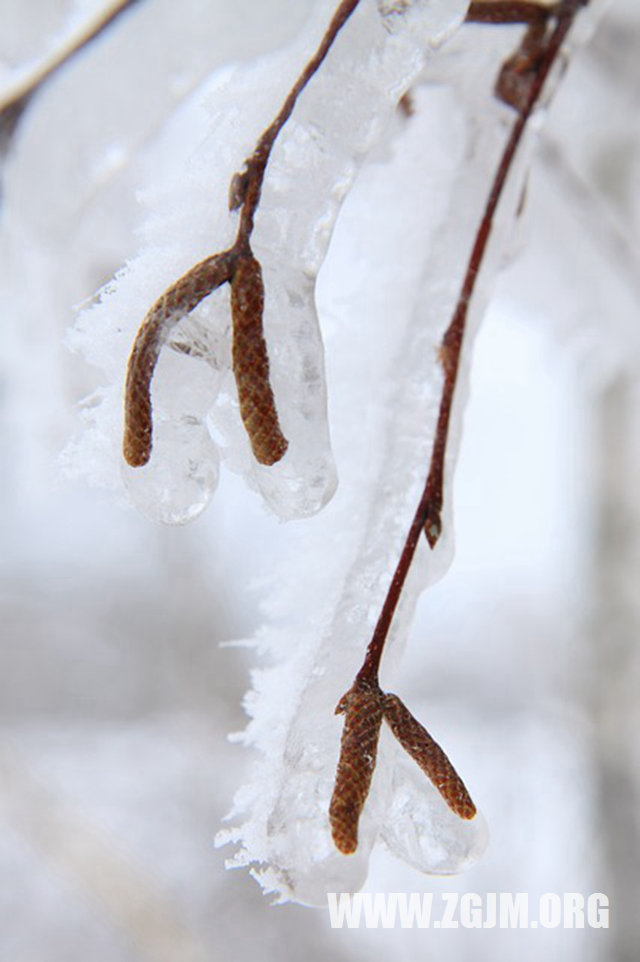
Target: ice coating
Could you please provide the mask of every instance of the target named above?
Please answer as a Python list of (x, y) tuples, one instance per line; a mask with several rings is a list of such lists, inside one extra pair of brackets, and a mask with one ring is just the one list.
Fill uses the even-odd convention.
[[(438, 60), (431, 61), (412, 95), (416, 112), (403, 126), (399, 122), (384, 154), (367, 162), (343, 208), (319, 282), (319, 304), (326, 336), (329, 397), (340, 417), (331, 423), (342, 486), (319, 520), (311, 519), (289, 551), (287, 566), (277, 572), (263, 627), (254, 640), (277, 664), (255, 674), (246, 707), (252, 718), (242, 740), (264, 753), (253, 776), (237, 796), (231, 818), (234, 824), (219, 840), (239, 845), (229, 864), (251, 866), (260, 883), (281, 898), (322, 905), (327, 891), (350, 891), (365, 870), (367, 855), (378, 839), (397, 857), (426, 873), (448, 874), (467, 868), (484, 851), (488, 832), (481, 814), (467, 821), (452, 813), (426, 777), (383, 728), (371, 790), (361, 816), (357, 854), (341, 856), (330, 847), (328, 811), (343, 721), (332, 713), (360, 666), (426, 477), (443, 381), (437, 351), (455, 308), (470, 251), (514, 116), (511, 109), (491, 98), (491, 82), (501, 57), (493, 32), (472, 32), (474, 67), (467, 74), (459, 68), (466, 48), (462, 30)], [(452, 557), (451, 481), (459, 446), (474, 335), (515, 223), (533, 138), (530, 134), (522, 143), (496, 213), (492, 238), (470, 306), (446, 458), (444, 534), (433, 552), (421, 541), (389, 634), (380, 686), (397, 691), (392, 674), (409, 633), (415, 604), (422, 590), (444, 573)], [(446, 732), (438, 731), (438, 740), (447, 752)], [(429, 708), (419, 721), (430, 729)], [(464, 765), (455, 757), (457, 770), (464, 780)], [(422, 644), (438, 644), (438, 639), (421, 639)]]
[[(328, 890), (352, 891), (358, 879), (362, 883), (368, 855), (390, 810), (398, 814), (398, 834), (389, 833), (388, 847), (429, 871), (466, 864), (481, 847), (476, 838), (479, 829), (454, 816), (439, 831), (444, 853), (431, 856), (421, 832), (412, 853), (400, 819), (410, 806), (398, 800), (411, 784), (421, 798), (414, 803), (422, 825), (439, 824), (444, 803), (416, 766), (416, 782), (400, 781), (395, 771), (399, 746), (383, 737), (370, 793), (360, 821), (357, 855), (338, 855), (330, 840), (328, 809), (335, 776), (342, 722), (333, 709), (358, 670), (424, 482), (442, 384), (436, 349), (454, 305), (462, 267), (459, 256), (451, 262), (451, 246), (459, 247), (459, 230), (470, 229), (483, 201), (480, 195), (463, 214), (464, 223), (454, 226), (451, 215), (464, 158), (476, 145), (476, 130), (450, 90), (420, 88), (415, 92), (416, 116), (395, 130), (395, 140), (384, 158), (367, 164), (343, 208), (319, 284), (320, 304), (326, 328), (330, 399), (342, 416), (332, 427), (342, 482), (336, 497), (319, 518), (308, 521), (298, 543), (292, 546), (289, 567), (279, 571), (265, 626), (256, 639), (280, 663), (256, 674), (247, 707), (252, 718), (244, 739), (265, 752), (253, 778), (239, 794), (232, 817), (237, 826), (221, 838), (241, 843), (232, 864), (257, 865), (259, 881), (282, 897), (321, 905)], [(384, 689), (409, 631), (415, 603), (423, 587), (444, 572), (451, 555), (450, 527), (434, 552), (421, 543), (392, 629), (382, 682)], [(429, 263), (428, 251), (443, 265), (435, 276)], [(492, 162), (489, 156), (479, 173), (481, 180)], [(430, 144), (429, 163), (425, 162), (424, 143)], [(285, 703), (274, 693), (287, 690)]]
[(418, 870), (426, 874), (444, 875), (458, 873), (469, 867), (482, 856), (488, 843), (489, 833), (484, 816), (479, 811), (472, 820), (461, 819), (449, 808), (421, 772), (400, 749), (394, 752), (390, 803), (381, 826), (380, 838), (392, 853)]
[[(188, 322), (170, 338), (170, 349), (162, 352), (157, 368), (152, 400), (154, 408), (154, 462), (136, 469), (123, 463), (121, 470), (132, 502), (154, 520), (170, 524), (185, 523), (195, 518), (208, 504), (218, 482), (219, 453), (207, 428), (206, 419), (212, 394), (217, 392), (220, 380), (220, 370), (209, 360), (217, 356), (215, 340), (208, 329)], [(166, 382), (172, 385), (172, 391), (162, 389)]]
[[(359, 163), (388, 127), (400, 98), (415, 80), (424, 64), (431, 45), (440, 42), (460, 23), (468, 3), (452, 0), (438, 4), (424, 0), (402, 5), (402, 14), (379, 13), (375, 3), (362, 2), (335, 42), (323, 66), (300, 97), (295, 110), (277, 142), (270, 161), (253, 237), (253, 246), (274, 271), (299, 270), (304, 277), (316, 276), (326, 252), (339, 205), (353, 181)], [(289, 300), (295, 298), (294, 275), (286, 284)], [(335, 4), (333, 0), (318, 7), (326, 17)], [(300, 296), (304, 302), (310, 301), (307, 285), (301, 287)]]
[(271, 375), (282, 427), (291, 447), (281, 462), (268, 469), (247, 465), (267, 503), (282, 518), (312, 514), (332, 496), (335, 488), (326, 415), (324, 356), (314, 295), (314, 280), (324, 257), (340, 204), (350, 186), (361, 161), (389, 125), (398, 100), (414, 80), (423, 65), (429, 43), (439, 42), (460, 20), (467, 3), (440, 4), (416, 3), (407, 7), (389, 30), (389, 14), (381, 14), (374, 4), (362, 3), (336, 42), (324, 66), (303, 93), (274, 150), (267, 172), (252, 245), (262, 264), (265, 280), (265, 327), (270, 345)]
[[(430, 46), (442, 40), (462, 18), (466, 2), (402, 4), (402, 13), (363, 0), (337, 39), (323, 67), (302, 94), (290, 120), (277, 141), (267, 171), (251, 244), (262, 268), (265, 285), (264, 328), (277, 411), (289, 447), (283, 459), (271, 467), (257, 464), (239, 419), (237, 390), (230, 374), (228, 290), (220, 289), (192, 312), (191, 317), (210, 330), (220, 352), (205, 359), (221, 370), (218, 379), (208, 381), (208, 403), (202, 390), (195, 410), (178, 407), (183, 378), (201, 380), (201, 357), (192, 358), (187, 337), (183, 365), (161, 364), (152, 381), (152, 405), (160, 426), (148, 466), (122, 472), (135, 505), (154, 518), (181, 522), (197, 515), (212, 494), (220, 457), (259, 491), (268, 507), (284, 520), (314, 515), (332, 496), (337, 485), (328, 429), (323, 349), (315, 303), (315, 281), (341, 203), (363, 158), (388, 127), (397, 101), (419, 73)], [(153, 301), (194, 263), (230, 245), (237, 225), (237, 214), (228, 213), (226, 191), (235, 172), (241, 169), (262, 130), (270, 124), (296, 77), (318, 45), (336, 6), (327, 0), (318, 4), (311, 24), (292, 48), (251, 66), (226, 70), (211, 80), (204, 95), (209, 117), (191, 125), (192, 149), (183, 143), (178, 152), (181, 162), (165, 185), (148, 192), (149, 202), (167, 215), (146, 225), (147, 250), (102, 292), (100, 303), (79, 320), (77, 338), (88, 356), (97, 355), (95, 345), (110, 335), (90, 333), (96, 344), (87, 347), (87, 331), (117, 324), (119, 360)], [(90, 412), (97, 434), (112, 434), (122, 426), (114, 422), (107, 390), (104, 403)], [(169, 411), (178, 424), (205, 423), (212, 443), (199, 431), (198, 441), (180, 443), (180, 430), (169, 430)], [(122, 391), (122, 375), (118, 369), (112, 391)], [(164, 165), (170, 167), (172, 145), (167, 145)], [(114, 447), (114, 438), (98, 446)]]

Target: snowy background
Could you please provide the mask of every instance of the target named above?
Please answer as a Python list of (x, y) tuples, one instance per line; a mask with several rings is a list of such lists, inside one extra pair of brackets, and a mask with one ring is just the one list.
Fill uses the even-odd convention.
[[(537, 146), (522, 223), (477, 339), (455, 493), (455, 560), (447, 576), (421, 598), (395, 688), (446, 746), (490, 825), (491, 841), (483, 860), (460, 877), (425, 877), (376, 848), (366, 888), (374, 891), (607, 892), (613, 905), (610, 931), (331, 931), (325, 912), (293, 905), (272, 907), (244, 870), (228, 872), (213, 840), (254, 757), (225, 737), (247, 724), (241, 704), (257, 654), (218, 643), (252, 636), (263, 622), (271, 572), (297, 538), (264, 511), (255, 495), (225, 469), (209, 509), (189, 527), (159, 527), (125, 505), (120, 494), (61, 476), (60, 453), (81, 430), (77, 403), (104, 383), (104, 373), (64, 345), (77, 311), (143, 244), (141, 228), (163, 198), (162, 180), (180, 179), (180, 146), (199, 136), (199, 107), (208, 78), (230, 63), (248, 63), (293, 41), (317, 4), (282, 0), (142, 0), (34, 96), (9, 142), (1, 174), (0, 241), (1, 352), (0, 359), (0, 595), (2, 635), (0, 774), (0, 960), (30, 962), (86, 957), (99, 962), (197, 962), (233, 953), (235, 958), (357, 960), (365, 957), (523, 959), (631, 960), (637, 958), (640, 879), (638, 717), (637, 588), (640, 560), (639, 318), (640, 170), (638, 41), (640, 14), (635, 0), (613, 0), (589, 45), (576, 55)], [(0, 100), (103, 6), (95, 0), (1, 0), (0, 5)], [(325, 279), (329, 384), (358, 363), (335, 332), (339, 306), (355, 304), (348, 282), (338, 297)], [(489, 89), (483, 28), (467, 28), (442, 53), (443, 75), (467, 62)], [(450, 136), (457, 117), (434, 97), (433, 157)], [(393, 229), (393, 205), (379, 208), (382, 236)], [(384, 174), (385, 150), (381, 149), (363, 179)], [(350, 413), (329, 407), (336, 437)], [(473, 180), (473, 158), (460, 158), (460, 169)]]

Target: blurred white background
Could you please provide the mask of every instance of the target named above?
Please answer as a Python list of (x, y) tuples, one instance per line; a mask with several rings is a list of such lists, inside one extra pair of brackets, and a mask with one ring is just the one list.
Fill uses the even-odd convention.
[[(83, 482), (60, 480), (58, 454), (77, 426), (76, 405), (98, 383), (96, 374), (62, 343), (75, 311), (136, 249), (137, 195), (165, 121), (205, 76), (225, 62), (252, 57), (292, 39), (312, 7), (312, 0), (182, 0), (142, 0), (40, 90), (23, 114), (5, 150), (0, 207), (0, 451), (0, 593), (2, 640), (0, 688), (0, 957), (3, 961), (196, 962), (220, 957), (278, 959), (440, 958), (587, 960), (630, 962), (638, 957), (640, 878), (638, 727), (640, 511), (639, 261), (640, 223), (640, 9), (634, 0), (611, 2), (594, 39), (575, 59), (553, 106), (529, 183), (524, 250), (503, 273), (478, 340), (455, 496), (457, 554), (450, 573), (422, 599), (399, 684), (417, 715), (426, 703), (433, 730), (447, 730), (447, 746), (489, 822), (492, 840), (485, 858), (462, 878), (425, 878), (378, 851), (367, 887), (374, 891), (606, 892), (612, 904), (610, 931), (331, 931), (325, 912), (289, 905), (272, 908), (246, 873), (228, 871), (212, 840), (251, 759), (225, 737), (245, 724), (241, 706), (252, 656), (218, 642), (249, 635), (258, 621), (259, 581), (273, 562), (280, 530), (234, 477), (225, 476), (209, 511), (190, 528), (159, 528)], [(103, 4), (97, 0), (0, 0), (0, 97)]]

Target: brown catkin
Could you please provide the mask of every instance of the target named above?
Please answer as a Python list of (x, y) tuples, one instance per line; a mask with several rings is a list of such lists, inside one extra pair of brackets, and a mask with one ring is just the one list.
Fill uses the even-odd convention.
[(269, 377), (269, 360), (263, 332), (264, 288), (260, 263), (250, 254), (245, 254), (239, 259), (231, 284), (231, 306), (233, 325), (233, 369), (236, 380), (241, 416), (257, 461), (265, 465), (273, 465), (283, 457), (288, 447), (288, 443), (281, 431)]
[(152, 418), (151, 383), (161, 348), (166, 341), (175, 325), (207, 296), (230, 279), (231, 267), (231, 255), (228, 251), (208, 258), (200, 262), (166, 291), (152, 306), (139, 330), (129, 360), (125, 390), (125, 420), (123, 446), (123, 455), (128, 464), (134, 467), (144, 466), (149, 460), (152, 449)]
[(476, 814), (476, 808), (464, 784), (444, 752), (423, 727), (411, 714), (399, 698), (392, 694), (384, 694), (384, 717), (393, 733), (407, 753), (414, 759), (429, 778), (452, 810), (463, 819), (472, 819)]
[(352, 688), (341, 700), (335, 713), (345, 713), (345, 721), (341, 740), (341, 747), (335, 785), (330, 805), (329, 814), (333, 840), (338, 850), (344, 854), (351, 854), (356, 851), (358, 843), (358, 828), (359, 818), (368, 794), (376, 762), (377, 748), (383, 713), (383, 696), (379, 688), (364, 687)]

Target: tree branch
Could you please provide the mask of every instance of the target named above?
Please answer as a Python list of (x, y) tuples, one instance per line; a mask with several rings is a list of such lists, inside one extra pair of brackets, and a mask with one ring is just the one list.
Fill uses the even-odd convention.
[(533, 0), (476, 0), (470, 4), (465, 21), (471, 23), (500, 25), (513, 24), (529, 24), (544, 21), (551, 15), (555, 14), (563, 3), (556, 3), (552, 5), (545, 5)]

